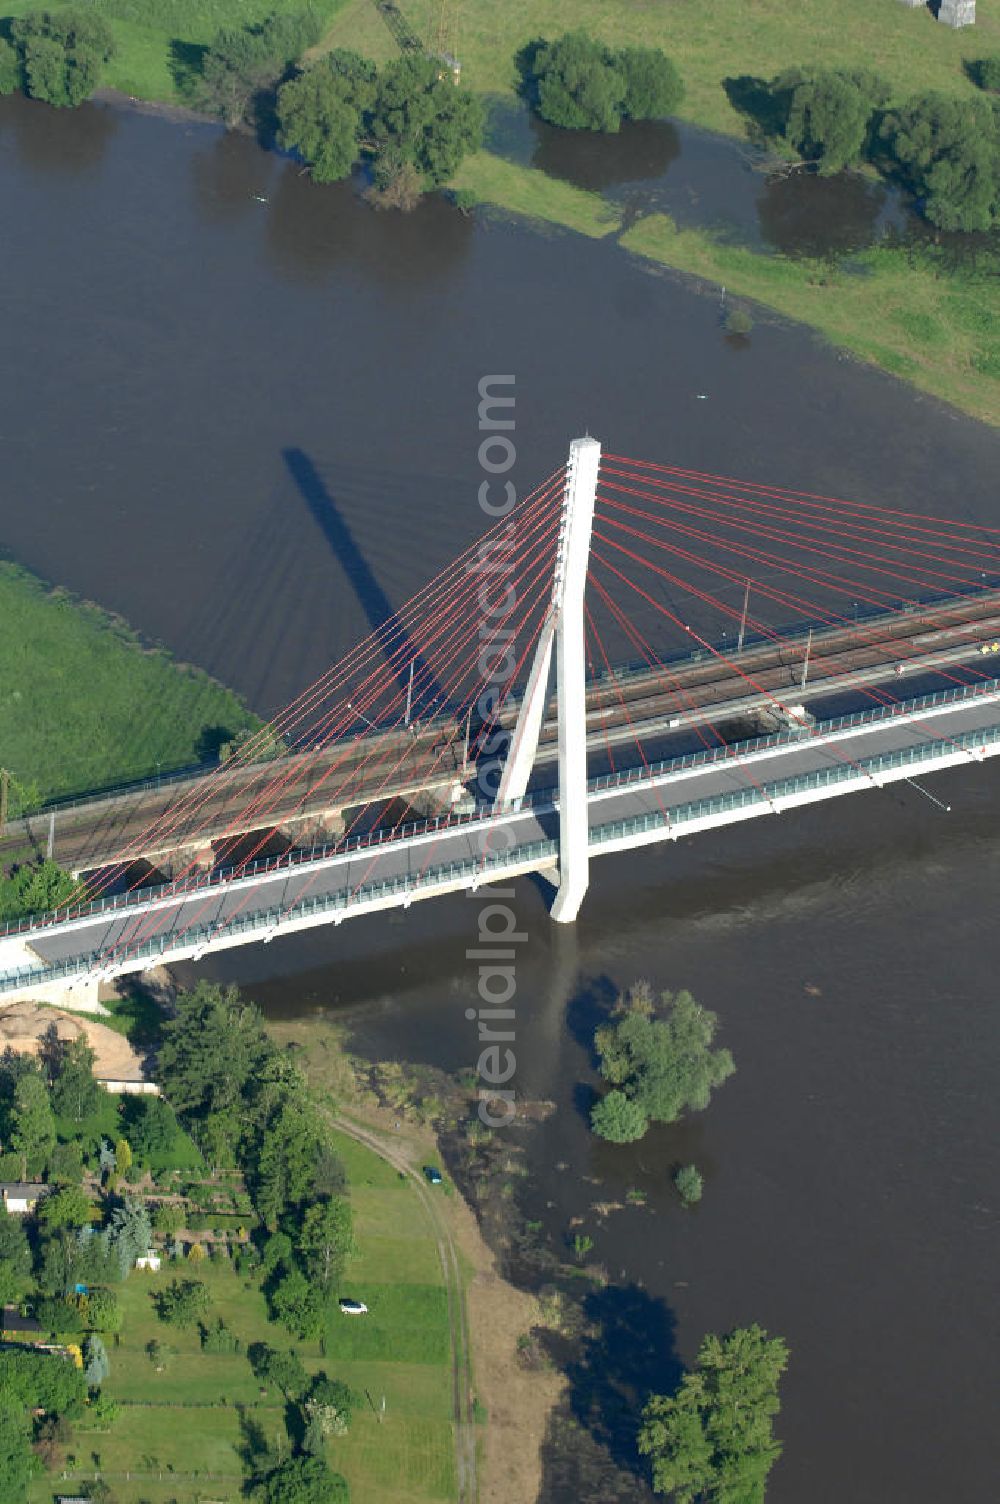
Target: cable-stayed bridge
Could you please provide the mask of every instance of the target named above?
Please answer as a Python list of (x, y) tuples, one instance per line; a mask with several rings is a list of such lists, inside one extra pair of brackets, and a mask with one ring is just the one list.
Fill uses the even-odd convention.
[(573, 443), (568, 462), (223, 765), (186, 781), (92, 801), (24, 824), (9, 840), (40, 839), (82, 880), (66, 909), (10, 928), (0, 940), (0, 997), (47, 996), (87, 1005), (100, 980), (207, 953), (536, 872), (553, 882), (555, 920), (574, 920), (587, 889), (590, 859), (992, 757), (1000, 747), (1000, 589), (1000, 530), (604, 456), (591, 438)]

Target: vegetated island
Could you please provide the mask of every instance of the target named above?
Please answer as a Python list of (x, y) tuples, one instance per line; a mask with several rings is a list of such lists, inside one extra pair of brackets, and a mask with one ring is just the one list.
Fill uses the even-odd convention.
[[(82, 13), (70, 0), (56, 0), (40, 29), (33, 0), (8, 0), (7, 41), (0, 37), (0, 93), (19, 87), (57, 104), (74, 105), (100, 81), (131, 96), (193, 107), (299, 149), (321, 177), (340, 176), (362, 152), (376, 163), (373, 201), (381, 207), (410, 207), (424, 189), (446, 183), (463, 208), (480, 201), (601, 238), (616, 234), (629, 251), (727, 289), (814, 327), (841, 348), (988, 422), (1000, 424), (1000, 356), (995, 239), (960, 249), (935, 241), (881, 244), (852, 255), (816, 260), (764, 254), (653, 214), (628, 227), (607, 200), (486, 150), (476, 149), (484, 106), (532, 91), (523, 73), (526, 54), (571, 32), (584, 34), (616, 63), (643, 51), (665, 54), (682, 90), (666, 106), (680, 118), (710, 129), (764, 141), (803, 170), (832, 170), (861, 161), (909, 187), (938, 228), (982, 228), (1000, 216), (1000, 91), (1000, 0), (979, 0), (976, 26), (955, 31), (937, 22), (929, 8), (907, 9), (894, 0), (804, 0), (793, 7), (784, 0), (714, 0), (713, 5), (646, 9), (544, 0), (507, 9), (502, 29), (488, 0), (405, 0), (402, 6), (350, 0), (95, 0), (84, 12), (85, 42), (67, 30), (66, 17)], [(824, 118), (857, 124), (857, 78), (875, 79), (874, 131), (862, 127), (851, 150), (838, 126), (837, 150), (817, 150), (811, 126)], [(289, 97), (284, 124), (275, 109), (278, 91), (346, 49), (377, 66), (366, 77), (334, 60), (335, 88), (320, 76)], [(817, 86), (807, 114), (773, 110), (781, 82), (798, 73)], [(602, 85), (594, 121), (564, 118), (559, 124), (605, 128), (645, 114), (617, 106)], [(445, 103), (453, 62), (461, 84)], [(885, 135), (884, 118), (903, 124)]]

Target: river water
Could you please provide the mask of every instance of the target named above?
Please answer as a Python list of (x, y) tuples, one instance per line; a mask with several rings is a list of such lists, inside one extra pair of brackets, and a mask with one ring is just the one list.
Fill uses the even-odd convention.
[[(742, 347), (722, 336), (716, 298), (629, 259), (619, 249), (426, 204), (408, 219), (370, 212), (348, 187), (316, 189), (292, 165), (213, 129), (92, 106), (69, 115), (10, 99), (0, 101), (0, 181), (3, 187), (2, 547), (38, 573), (93, 598), (241, 690), (261, 713), (279, 706), (478, 534), (476, 384), (485, 372), (516, 374), (518, 477), (524, 489), (556, 467), (570, 437), (588, 427), (621, 454), (994, 523), (1000, 436), (762, 315)], [(787, 1450), (768, 1491), (773, 1504), (932, 1504), (990, 1498), (996, 1469), (988, 1448), (997, 1334), (990, 1329), (998, 1159), (995, 893), (1000, 862), (1000, 799), (989, 767), (942, 775), (930, 784), (949, 814), (906, 785), (597, 865), (581, 919), (572, 931), (552, 927), (535, 884), (518, 883), (516, 905), (526, 936), (518, 973), (517, 1092), (557, 1103), (547, 1123), (520, 1133), (530, 1172), (518, 1196), (554, 1247), (579, 1216), (613, 1279), (602, 1346), (574, 1371), (571, 1407), (625, 1467), (628, 1438), (591, 1410), (629, 1376), (642, 1388), (664, 1382), (706, 1331), (755, 1320), (788, 1338), (792, 1353), (779, 1428)], [(324, 1012), (349, 1021), (357, 1051), (456, 1068), (472, 1064), (476, 907), (459, 898), (218, 958), (202, 974), (240, 981), (272, 1012)], [(660, 987), (686, 986), (719, 1014), (739, 1068), (704, 1115), (622, 1151), (592, 1141), (584, 1117), (594, 1079), (587, 1043), (607, 996), (641, 975)], [(544, 1497), (551, 1501), (642, 1497), (623, 1469), (576, 1475), (566, 1448), (551, 1447)], [(706, 1172), (704, 1203), (683, 1214), (669, 1186), (670, 1165), (690, 1158)], [(593, 1204), (623, 1201), (628, 1187), (645, 1188), (649, 1203), (600, 1216)]]

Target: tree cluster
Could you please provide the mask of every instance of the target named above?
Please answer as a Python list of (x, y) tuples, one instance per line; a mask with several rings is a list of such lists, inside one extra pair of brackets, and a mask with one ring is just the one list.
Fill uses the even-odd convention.
[[(78, 887), (77, 881), (53, 861), (46, 859), (39, 862), (19, 863), (9, 875), (0, 877), (0, 922), (10, 922), (32, 915), (51, 912), (65, 904)], [(0, 79), (2, 79), (2, 52), (0, 52)], [(8, 92), (0, 86), (0, 93)]]
[(518, 60), (526, 92), (536, 112), (550, 124), (570, 129), (617, 132), (623, 120), (661, 119), (675, 111), (683, 96), (683, 85), (674, 64), (659, 49), (639, 47), (612, 49), (581, 30), (567, 33), (551, 43), (535, 42), (522, 51)]
[[(203, 984), (178, 998), (174, 1017), (165, 1024), (159, 1054), (161, 1085), (210, 1163), (241, 1166), (259, 1217), (271, 1235), (265, 1249), (264, 1271), (274, 1314), (300, 1336), (316, 1336), (323, 1328), (336, 1284), (353, 1244), (350, 1203), (331, 1189), (329, 1152), (324, 1145), (320, 1122), (300, 1072), (267, 1037), (259, 1010), (243, 1001), (238, 992)], [(342, 1184), (342, 1175), (333, 1174), (333, 1184)]]
[(642, 1138), (651, 1122), (669, 1123), (677, 1120), (686, 1109), (702, 1110), (707, 1106), (713, 1089), (722, 1084), (736, 1069), (729, 1050), (712, 1050), (718, 1017), (698, 1004), (688, 991), (661, 994), (658, 1012), (648, 984), (639, 983), (617, 1000), (610, 1024), (597, 1030), (595, 1040), (602, 1077), (613, 1087), (591, 1110), (592, 1131), (613, 1142), (630, 1142)]
[(59, 107), (75, 107), (91, 96), (100, 83), (105, 66), (115, 52), (114, 34), (102, 17), (88, 9), (42, 10), (11, 20), (9, 29), (10, 41), (0, 40), (0, 93), (8, 93), (22, 87), (29, 96)]
[(33, 1443), (40, 1445), (48, 1438), (66, 1434), (65, 1421), (81, 1412), (87, 1393), (87, 1382), (84, 1374), (73, 1364), (33, 1349), (12, 1347), (0, 1350), (0, 1498), (11, 1503), (25, 1498), (29, 1482), (41, 1468), (41, 1460), (32, 1449)]
[(756, 1324), (721, 1337), (709, 1334), (702, 1342), (694, 1370), (687, 1372), (673, 1395), (652, 1395), (644, 1408), (638, 1443), (640, 1452), (651, 1459), (654, 1491), (671, 1495), (676, 1504), (763, 1504), (767, 1477), (782, 1450), (773, 1433), (773, 1420), (779, 1409), (778, 1382), (788, 1363), (787, 1345), (779, 1338), (772, 1339)]
[(323, 28), (322, 16), (307, 6), (300, 11), (275, 13), (252, 25), (226, 27), (220, 30), (203, 55), (200, 68), (188, 82), (188, 92), (197, 106), (219, 116), (231, 127), (247, 122), (260, 125), (264, 122), (273, 103), (275, 89), (304, 51), (319, 41)]
[(277, 93), (278, 143), (302, 155), (317, 182), (344, 179), (363, 157), (371, 160), (377, 192), (388, 194), (402, 182), (409, 182), (417, 194), (425, 187), (441, 185), (455, 173), (465, 154), (481, 145), (484, 122), (483, 106), (470, 92), (456, 86), (449, 72), (435, 58), (409, 53), (378, 70), (370, 62), (347, 50), (336, 50), (285, 84)]
[[(863, 70), (793, 69), (771, 79), (771, 83), (744, 90), (745, 107), (766, 134), (778, 135), (823, 176), (867, 162), (886, 176), (902, 182), (915, 196), (926, 219), (943, 230), (985, 231), (1000, 223), (1000, 101), (958, 97), (931, 92), (914, 97), (895, 109), (886, 110), (889, 88), (874, 74)], [(995, 76), (988, 59), (975, 66), (987, 89)]]

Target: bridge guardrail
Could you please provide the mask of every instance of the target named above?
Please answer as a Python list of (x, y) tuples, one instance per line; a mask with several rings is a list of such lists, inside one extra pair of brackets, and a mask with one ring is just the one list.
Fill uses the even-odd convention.
[[(88, 918), (153, 903), (162, 899), (225, 885), (234, 879), (251, 879), (411, 838), (481, 823), (498, 813), (493, 805), (480, 805), (471, 811), (406, 822), (396, 830), (371, 832), (346, 840), (283, 853), (242, 866), (228, 866), (204, 875), (188, 877), (77, 906), (67, 911), (17, 920), (0, 928), (0, 937), (5, 938), (44, 929), (56, 923)], [(912, 700), (843, 715), (818, 723), (811, 731), (789, 730), (766, 735), (607, 774), (588, 779), (588, 792), (599, 792), (626, 787), (675, 772), (691, 771), (771, 748), (803, 742), (817, 736), (914, 715), (938, 705), (961, 703), (1000, 691), (1000, 677), (979, 684), (928, 693)], [(505, 812), (516, 813), (521, 810), (555, 808), (557, 789), (537, 790), (512, 803)]]
[[(874, 779), (879, 771), (950, 756), (954, 749), (1000, 742), (1000, 725), (956, 733), (945, 742), (921, 743), (857, 763), (840, 764), (760, 786), (737, 790), (679, 807), (670, 813), (652, 812), (599, 826), (591, 832), (591, 846), (656, 828), (672, 829), (711, 814), (755, 804), (767, 804), (810, 788), (817, 788), (863, 777)], [(353, 892), (309, 897), (287, 909), (275, 906), (222, 924), (194, 926), (182, 933), (188, 945), (209, 942), (220, 930), (231, 935), (273, 929), (290, 914), (310, 914), (354, 908), (373, 898), (419, 890), (443, 881), (515, 867), (544, 856), (558, 857), (558, 841), (538, 841), (478, 860), (446, 864), (419, 874), (415, 883), (410, 873), (360, 887)], [(0, 992), (80, 973), (82, 969), (105, 970), (110, 962), (98, 952), (87, 952), (49, 966), (20, 968), (0, 975)], [(177, 946), (180, 937), (169, 932), (131, 950), (129, 960), (151, 960)]]
[[(306, 914), (350, 909), (376, 898), (402, 893), (467, 876), (484, 879), (488, 873), (549, 855), (558, 855), (558, 842), (551, 840), (531, 842), (507, 852), (484, 856), (481, 860), (443, 864), (419, 874), (416, 881), (408, 874), (365, 885), (351, 892), (315, 896), (293, 904), (289, 909), (277, 906), (235, 918), (231, 922), (190, 927), (181, 933), (187, 945), (207, 942), (223, 928), (228, 935), (273, 928), (288, 914)], [(96, 971), (106, 969), (110, 963), (107, 955), (97, 951), (89, 951), (48, 966), (19, 968), (0, 974), (0, 992), (80, 973), (83, 964)], [(169, 931), (132, 949), (128, 947), (129, 959), (152, 959), (177, 946), (180, 936)]]
[(955, 749), (1000, 742), (1000, 725), (955, 734), (946, 742), (921, 743), (854, 763), (837, 765), (801, 774), (797, 777), (733, 791), (677, 807), (669, 812), (656, 811), (595, 827), (591, 832), (591, 844), (598, 844), (657, 827), (672, 828), (712, 814), (756, 804), (769, 804), (809, 788), (818, 788), (863, 777), (874, 778), (878, 772), (915, 763), (921, 763), (950, 755)]

